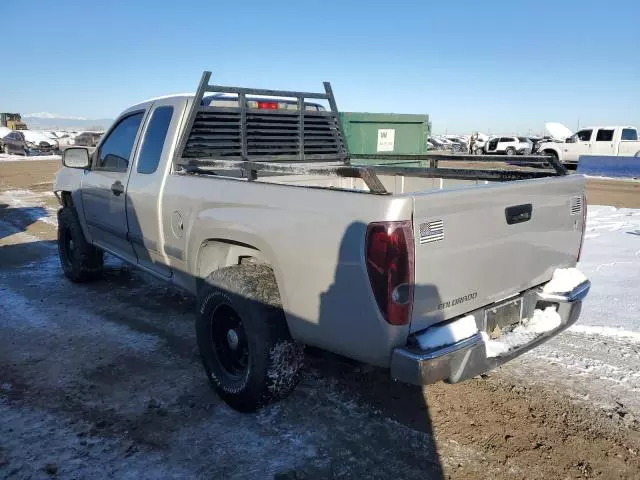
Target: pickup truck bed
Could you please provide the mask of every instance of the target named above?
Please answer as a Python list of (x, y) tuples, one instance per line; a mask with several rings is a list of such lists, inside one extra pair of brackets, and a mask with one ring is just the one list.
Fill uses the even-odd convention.
[[(492, 367), (562, 330), (578, 318), (580, 302), (588, 290), (588, 281), (550, 297), (541, 290), (558, 270), (574, 267), (579, 256), (586, 213), (584, 176), (570, 175), (553, 159), (545, 168), (472, 169), (438, 168), (435, 156), (431, 168), (351, 167), (329, 85), (324, 94), (237, 89), (210, 85), (206, 74), (196, 95), (154, 100), (128, 108), (105, 136), (88, 165), (74, 159), (81, 149), (65, 150), (64, 165), (79, 167), (61, 169), (54, 188), (66, 211), (73, 211), (83, 235), (73, 245), (88, 245), (87, 256), (96, 259), (100, 250), (113, 254), (200, 297), (198, 338), (207, 373), (222, 396), (238, 409), (262, 406), (271, 385), (250, 376), (272, 367), (273, 358), (264, 354), (291, 342), (316, 346), (364, 362), (388, 368), (397, 379), (419, 384), (441, 380), (458, 381)], [(269, 290), (268, 312), (276, 305), (285, 325), (277, 328), (279, 341), (265, 350), (254, 345), (274, 338), (265, 332), (253, 337), (236, 326), (220, 334), (211, 302), (237, 298), (238, 287), (251, 306), (234, 309), (242, 324), (252, 325), (256, 299)], [(555, 308), (561, 320), (553, 329), (493, 359), (487, 353), (486, 341), (498, 325), (506, 332), (548, 306)], [(251, 94), (293, 96), (301, 107), (306, 96), (328, 99), (332, 112), (298, 110), (265, 113), (245, 107)], [(214, 345), (223, 337), (223, 351), (245, 345), (250, 361), (264, 361), (241, 374), (263, 388), (258, 395), (218, 365)], [(141, 116), (129, 156), (119, 155), (114, 168), (98, 168), (109, 156), (111, 133), (137, 115)], [(416, 345), (433, 331), (471, 316), (476, 328), (463, 338), (455, 338), (435, 350), (423, 351)], [(148, 168), (147, 145), (152, 145), (156, 113), (173, 110), (153, 168)], [(202, 105), (202, 98), (208, 90), (238, 94), (238, 108)], [(76, 280), (65, 239), (74, 230), (61, 224), (61, 259), (67, 275)], [(547, 164), (547, 158), (500, 157), (499, 161)], [(262, 313), (255, 330), (275, 314)], [(240, 276), (239, 272), (258, 271), (255, 279)]]

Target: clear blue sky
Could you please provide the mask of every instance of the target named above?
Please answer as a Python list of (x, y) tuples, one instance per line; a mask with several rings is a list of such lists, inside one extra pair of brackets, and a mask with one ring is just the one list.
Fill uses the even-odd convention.
[(591, 1), (587, 0), (487, 1), (309, 1), (188, 1), (15, 0), (2, 2), (4, 53), (0, 76), (0, 111), (43, 112), (94, 118), (112, 118), (128, 105), (155, 95), (195, 90), (202, 70), (212, 70), (215, 83), (271, 88), (319, 90), (324, 79), (332, 82), (340, 110), (431, 114), (435, 132), (540, 132), (545, 121), (560, 121), (573, 129), (579, 124), (640, 124), (640, 0)]

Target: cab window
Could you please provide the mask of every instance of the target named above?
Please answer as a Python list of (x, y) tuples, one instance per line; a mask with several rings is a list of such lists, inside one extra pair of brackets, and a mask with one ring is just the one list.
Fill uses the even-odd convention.
[(614, 129), (600, 129), (597, 134), (596, 141), (599, 142), (609, 142), (613, 140), (614, 133)]
[(592, 133), (592, 129), (585, 129), (587, 130), (582, 130), (576, 133), (578, 140), (583, 142), (587, 142), (591, 140)]
[(169, 106), (162, 106), (154, 110), (146, 130), (139, 157), (137, 167), (137, 172), (143, 174), (151, 174), (155, 172), (158, 166), (173, 113), (173, 107)]
[(144, 112), (138, 112), (124, 117), (108, 135), (100, 147), (94, 168), (101, 170), (114, 171), (127, 171), (135, 140), (143, 118)]

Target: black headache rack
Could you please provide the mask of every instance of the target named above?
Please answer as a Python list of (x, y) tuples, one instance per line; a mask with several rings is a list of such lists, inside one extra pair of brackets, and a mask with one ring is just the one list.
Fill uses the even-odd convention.
[[(177, 170), (191, 173), (212, 174), (221, 169), (239, 169), (250, 182), (256, 180), (259, 174), (290, 174), (329, 175), (362, 179), (372, 193), (381, 194), (388, 193), (376, 174), (496, 181), (511, 181), (567, 174), (567, 170), (555, 158), (542, 156), (410, 155), (349, 155), (335, 100), (330, 84), (324, 81), (325, 93), (317, 93), (241, 88), (208, 84), (212, 72), (204, 72), (187, 119), (187, 124), (178, 146), (175, 163)], [(526, 167), (526, 169), (495, 169), (441, 168), (440, 161), (451, 162), (505, 162)], [(267, 109), (249, 108), (248, 101), (260, 101), (260, 96), (295, 99), (297, 109)], [(235, 95), (238, 101), (228, 102), (233, 106), (217, 106), (203, 105), (203, 99), (208, 92)], [(331, 111), (309, 109), (306, 99), (327, 100)], [(429, 161), (429, 168), (398, 166), (389, 163), (416, 160)], [(361, 159), (385, 161), (386, 165), (353, 166), (350, 159)], [(542, 171), (530, 168), (550, 166), (552, 170)]]

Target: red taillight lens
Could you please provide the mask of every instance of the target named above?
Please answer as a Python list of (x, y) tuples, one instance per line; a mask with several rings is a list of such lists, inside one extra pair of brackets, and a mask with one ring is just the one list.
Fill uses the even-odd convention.
[(582, 248), (583, 250), (584, 238), (586, 229), (587, 217), (587, 199), (586, 194), (583, 194), (582, 199), (582, 233), (581, 237), (579, 250), (577, 258), (577, 262), (579, 262), (581, 258)]
[(274, 110), (278, 109), (278, 103), (276, 102), (260, 102), (259, 100), (258, 105), (258, 109), (270, 109)]
[(367, 232), (365, 256), (370, 283), (379, 308), (385, 319), (390, 325), (405, 325), (410, 322), (413, 301), (414, 279), (414, 246), (412, 225), (409, 220), (399, 222), (379, 222), (369, 224)]

